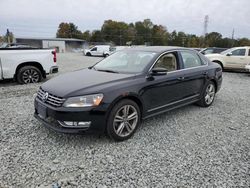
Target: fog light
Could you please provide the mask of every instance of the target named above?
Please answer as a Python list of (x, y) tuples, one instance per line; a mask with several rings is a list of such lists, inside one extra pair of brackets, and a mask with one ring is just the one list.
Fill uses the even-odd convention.
[(86, 128), (86, 129), (90, 127), (91, 123), (91, 121), (83, 122), (68, 121), (58, 121), (61, 126), (69, 128)]

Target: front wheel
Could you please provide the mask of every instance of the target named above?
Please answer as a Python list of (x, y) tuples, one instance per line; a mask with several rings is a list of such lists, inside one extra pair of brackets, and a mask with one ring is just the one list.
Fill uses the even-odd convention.
[(23, 66), (25, 67), (20, 68), (17, 73), (17, 79), (18, 83), (22, 84), (35, 83), (40, 82), (42, 80), (42, 76), (41, 72), (37, 67), (31, 66)]
[(200, 100), (197, 104), (203, 107), (207, 107), (211, 105), (212, 105), (212, 104), (214, 100), (216, 91), (215, 86), (215, 84), (211, 81), (210, 81), (206, 84), (205, 89), (202, 94), (202, 96)]
[(130, 138), (134, 133), (138, 127), (140, 123), (141, 114), (140, 110), (138, 106), (134, 101), (126, 99), (121, 101), (114, 106), (110, 113), (107, 123), (107, 132), (108, 136), (116, 141), (123, 141)]

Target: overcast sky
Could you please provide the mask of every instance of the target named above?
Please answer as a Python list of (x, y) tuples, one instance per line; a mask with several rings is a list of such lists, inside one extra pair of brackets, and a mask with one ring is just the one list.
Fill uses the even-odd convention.
[(5, 34), (7, 28), (17, 36), (30, 37), (54, 37), (58, 26), (60, 22), (72, 22), (76, 24), (80, 30), (88, 30), (99, 29), (105, 20), (110, 19), (118, 21), (133, 22), (142, 20), (149, 17), (155, 23), (165, 25), (170, 32), (174, 30), (183, 31), (187, 33), (201, 35), (203, 31), (204, 16), (209, 14), (208, 32), (215, 31), (222, 33), (224, 37), (231, 37), (233, 28), (235, 29), (235, 38), (244, 37), (250, 38), (250, 0), (0, 0), (0, 35)]

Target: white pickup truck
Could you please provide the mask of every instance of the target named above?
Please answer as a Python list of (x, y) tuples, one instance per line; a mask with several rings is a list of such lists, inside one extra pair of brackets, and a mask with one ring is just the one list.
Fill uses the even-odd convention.
[(44, 77), (45, 79), (47, 74), (56, 73), (58, 72), (58, 67), (56, 63), (56, 51), (53, 49), (30, 49), (26, 48), (24, 49), (20, 48), (14, 49), (16, 48), (0, 48), (0, 80), (9, 79), (14, 78), (18, 83), (22, 84), (35, 83), (40, 82)]
[(232, 70), (245, 71), (249, 72), (250, 70), (250, 47), (246, 46), (244, 47), (238, 47), (232, 48), (222, 52), (219, 54), (212, 54), (204, 55), (211, 61), (220, 64), (223, 69), (228, 69)]

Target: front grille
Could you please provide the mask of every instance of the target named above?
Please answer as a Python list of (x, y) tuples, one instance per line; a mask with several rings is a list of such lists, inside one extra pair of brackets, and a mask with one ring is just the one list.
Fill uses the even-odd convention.
[(45, 96), (47, 92), (40, 88), (39, 89), (37, 95), (38, 98), (45, 103), (49, 104), (55, 107), (59, 107), (63, 105), (62, 104), (66, 100), (61, 97), (56, 96), (49, 93), (48, 94), (47, 98), (45, 101), (44, 96)]

